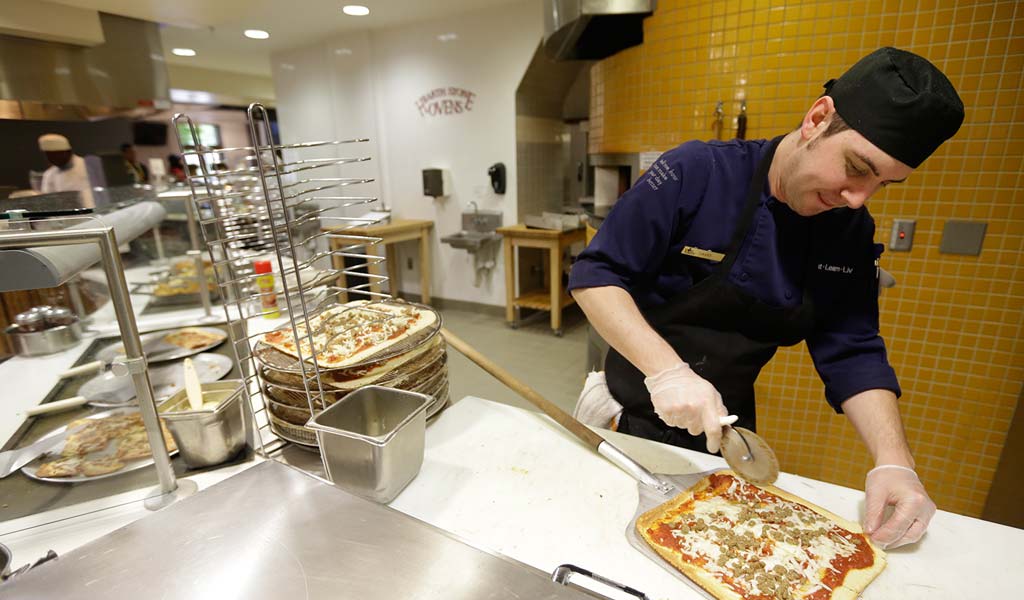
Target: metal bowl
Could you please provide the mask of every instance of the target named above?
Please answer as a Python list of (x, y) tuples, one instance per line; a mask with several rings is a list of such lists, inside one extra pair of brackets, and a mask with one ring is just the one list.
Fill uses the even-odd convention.
[(38, 331), (29, 332), (21, 331), (17, 325), (8, 326), (5, 331), (11, 341), (12, 346), (16, 354), (27, 357), (46, 355), (60, 352), (76, 345), (81, 340), (82, 330), (80, 323), (76, 322), (69, 325), (54, 327)]

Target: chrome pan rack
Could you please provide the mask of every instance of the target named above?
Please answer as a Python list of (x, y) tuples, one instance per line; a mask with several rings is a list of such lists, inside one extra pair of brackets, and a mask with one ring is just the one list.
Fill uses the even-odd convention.
[[(310, 345), (297, 344), (298, 357), (292, 365), (300, 375), (311, 413), (325, 406), (320, 364), (308, 349), (314, 347), (311, 320), (325, 310), (347, 300), (389, 301), (391, 295), (377, 291), (385, 283), (381, 239), (349, 231), (381, 222), (373, 213), (378, 198), (358, 193), (374, 179), (341, 176), (350, 165), (370, 160), (359, 152), (368, 138), (275, 145), (267, 110), (257, 102), (248, 107), (248, 125), (253, 146), (218, 148), (202, 146), (195, 122), (186, 114), (176, 114), (172, 121), (185, 162), (199, 167), (187, 177), (195, 220), (212, 263), (232, 344), (246, 383), (247, 405), (251, 408), (247, 438), (253, 449), (265, 456), (289, 462), (290, 447), (295, 440), (274, 424), (259, 363), (253, 350), (264, 333), (277, 329), (288, 331), (294, 340), (308, 341)], [(260, 290), (252, 261), (269, 259), (273, 264), (274, 291)], [(268, 299), (276, 299), (277, 308), (266, 308)], [(306, 451), (306, 455), (319, 462), (319, 456)]]

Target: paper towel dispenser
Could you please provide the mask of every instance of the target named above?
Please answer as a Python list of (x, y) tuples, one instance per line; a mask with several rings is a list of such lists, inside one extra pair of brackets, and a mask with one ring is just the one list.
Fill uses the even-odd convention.
[(422, 170), (423, 184), (423, 194), (434, 198), (443, 197), (448, 197), (451, 193), (451, 180), (449, 171), (447, 169), (435, 168), (428, 168)]

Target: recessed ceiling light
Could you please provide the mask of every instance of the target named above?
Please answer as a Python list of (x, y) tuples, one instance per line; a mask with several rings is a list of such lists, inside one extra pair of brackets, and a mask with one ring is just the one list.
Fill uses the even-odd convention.
[(267, 31), (258, 29), (248, 29), (244, 31), (245, 37), (253, 39), (258, 39), (260, 40), (267, 39), (271, 36)]
[(174, 48), (171, 53), (177, 56), (189, 57), (196, 56), (196, 51), (190, 48)]
[(369, 8), (365, 6), (359, 5), (344, 5), (342, 11), (346, 14), (352, 16), (364, 16), (369, 14)]
[(459, 36), (455, 33), (444, 33), (446, 34), (441, 34), (437, 36), (438, 41), (447, 42), (456, 40)]

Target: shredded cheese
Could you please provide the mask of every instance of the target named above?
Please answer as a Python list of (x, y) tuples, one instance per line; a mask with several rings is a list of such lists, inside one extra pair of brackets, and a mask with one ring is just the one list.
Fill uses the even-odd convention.
[[(721, 494), (696, 501), (691, 511), (684, 512), (671, 527), (671, 532), (683, 553), (707, 560), (702, 567), (720, 580), (728, 576), (734, 584), (754, 594), (774, 595), (773, 580), (789, 588), (790, 593), (804, 597), (827, 587), (821, 581), (826, 570), (834, 570), (831, 563), (835, 558), (852, 556), (858, 547), (849, 540), (835, 533), (832, 522), (806, 507), (781, 499), (776, 504), (764, 505), (743, 500), (758, 490), (734, 478), (728, 489)], [(786, 578), (788, 572), (795, 572), (800, 578)]]

